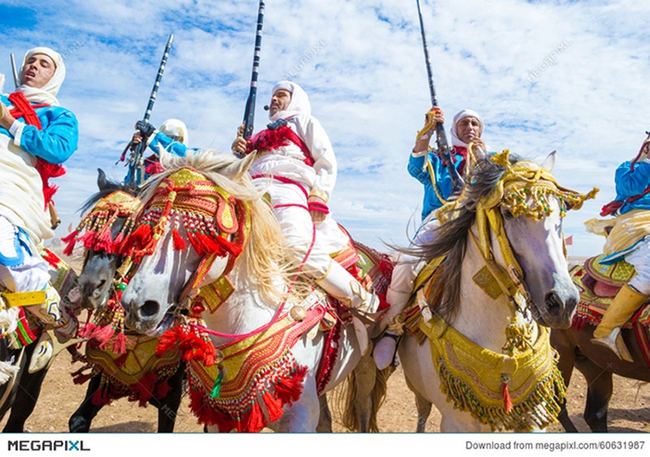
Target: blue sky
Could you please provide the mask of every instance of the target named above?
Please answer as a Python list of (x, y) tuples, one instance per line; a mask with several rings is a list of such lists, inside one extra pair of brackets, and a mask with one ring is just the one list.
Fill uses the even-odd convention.
[[(601, 188), (598, 198), (565, 218), (565, 233), (574, 237), (571, 255), (598, 254), (605, 240), (585, 232), (582, 222), (598, 215), (600, 208), (614, 197), (613, 174), (620, 162), (634, 157), (650, 125), (648, 78), (650, 71), (650, 31), (645, 21), (650, 15), (650, 3), (623, 1), (421, 0), (439, 102), (448, 119), (465, 107), (480, 112), (486, 123), (484, 138), (494, 150), (508, 149), (524, 157), (540, 161), (553, 149), (559, 150), (554, 174), (561, 184), (585, 193), (595, 186)], [(80, 121), (80, 148), (66, 164), (68, 174), (58, 180), (57, 206), (64, 222), (56, 235), (62, 236), (80, 220), (76, 209), (96, 190), (96, 168), (102, 167), (111, 178), (122, 179), (126, 168), (115, 164), (133, 132), (133, 125), (143, 115), (168, 34), (174, 33), (174, 43), (152, 116), (154, 125), (174, 116), (188, 123), (191, 146), (228, 151), (242, 117), (249, 86), (258, 1), (230, 1), (148, 0), (136, 2), (101, 0), (1, 1), (0, 8), (0, 73), (7, 75), (5, 92), (11, 89), (10, 52), (20, 62), (26, 49), (43, 44), (64, 54), (68, 75), (58, 97), (62, 105), (74, 111)], [(267, 2), (262, 44), (256, 131), (266, 126), (267, 114), (262, 110), (274, 82), (288, 75), (308, 91), (314, 113), (329, 133), (339, 160), (339, 175), (331, 206), (335, 218), (358, 240), (384, 251), (383, 241), (404, 245), (421, 211), (422, 186), (407, 174), (406, 165), (415, 135), (430, 104), (415, 1), (276, 0)]]

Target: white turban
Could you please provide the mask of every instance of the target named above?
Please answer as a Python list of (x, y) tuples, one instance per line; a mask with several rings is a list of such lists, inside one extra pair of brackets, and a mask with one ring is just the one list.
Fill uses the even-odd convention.
[(459, 112), (454, 116), (451, 129), (452, 143), (453, 146), (466, 147), (469, 145), (468, 144), (459, 139), (457, 135), (456, 124), (462, 119), (466, 117), (473, 117), (477, 119), (480, 124), (479, 137), (481, 137), (484, 128), (484, 124), (482, 119), (479, 114), (472, 110), (466, 109)]
[(0, 73), (0, 93), (4, 93), (5, 74)]
[(270, 120), (272, 121), (298, 114), (311, 115), (311, 106), (307, 95), (303, 89), (296, 83), (289, 81), (280, 81), (273, 87), (272, 94), (275, 94), (276, 90), (283, 89), (291, 93), (291, 100), (286, 110), (276, 112), (275, 115), (269, 116)]
[(59, 106), (56, 96), (65, 78), (66, 72), (62, 57), (58, 53), (47, 47), (37, 47), (27, 51), (25, 56), (20, 71), (21, 78), (28, 60), (35, 54), (44, 54), (51, 58), (56, 66), (54, 74), (50, 80), (40, 89), (35, 88), (24, 85), (20, 85), (18, 90), (24, 94), (28, 101), (38, 103), (46, 103), (52, 105)]
[(158, 130), (169, 137), (176, 137), (180, 138), (181, 143), (185, 145), (185, 146), (189, 146), (188, 134), (188, 130), (184, 122), (176, 119), (167, 119)]

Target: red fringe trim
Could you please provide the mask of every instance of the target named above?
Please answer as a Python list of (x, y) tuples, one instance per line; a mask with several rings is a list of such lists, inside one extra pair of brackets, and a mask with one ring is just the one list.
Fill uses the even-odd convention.
[(172, 229), (173, 247), (175, 250), (179, 250), (181, 251), (186, 249), (187, 245), (187, 244), (181, 236), (178, 231), (175, 227)]
[(511, 397), (509, 393), (508, 385), (504, 381), (503, 385), (503, 389), (502, 387), (503, 392), (504, 408), (506, 413), (510, 413), (513, 409), (513, 405)]
[(291, 377), (282, 379), (275, 385), (275, 393), (277, 398), (281, 401), (283, 405), (287, 404), (290, 406), (299, 399), (302, 392), (304, 380), (307, 372), (307, 366), (301, 366), (303, 367), (298, 367)]
[(210, 340), (200, 335), (189, 326), (181, 325), (170, 329), (161, 336), (156, 350), (156, 354), (161, 357), (165, 352), (174, 349), (177, 345), (184, 361), (195, 360), (202, 362), (207, 367), (214, 365), (216, 358), (216, 351), (214, 346)]

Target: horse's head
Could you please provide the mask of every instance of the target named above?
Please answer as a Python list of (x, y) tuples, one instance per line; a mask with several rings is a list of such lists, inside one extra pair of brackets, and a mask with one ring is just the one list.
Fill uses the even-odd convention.
[(103, 171), (98, 169), (98, 182), (99, 192), (87, 200), (81, 208), (85, 214), (75, 231), (62, 240), (67, 243), (64, 253), (68, 255), (72, 254), (75, 244), (79, 241), (85, 249), (84, 261), (82, 271), (78, 278), (78, 284), (81, 295), (81, 306), (86, 309), (95, 310), (104, 306), (109, 298), (112, 289), (114, 276), (123, 258), (118, 253), (119, 246), (130, 227), (128, 222), (141, 206), (140, 200), (129, 190), (122, 185), (108, 180)]
[[(159, 178), (150, 183), (143, 199), (146, 203), (134, 222), (137, 229), (128, 236), (123, 245), (125, 254), (130, 256), (134, 266), (121, 300), (126, 313), (125, 324), (133, 330), (154, 336), (162, 334), (172, 323), (177, 311), (189, 305), (201, 287), (220, 278), (232, 269), (247, 242), (252, 223), (249, 199), (259, 199), (260, 193), (254, 189), (240, 199), (240, 184), (234, 181), (242, 180), (244, 168), (239, 168), (232, 157), (205, 152), (205, 160), (220, 163), (221, 167), (214, 165), (203, 172), (178, 162), (181, 167), (161, 174)], [(246, 177), (246, 181), (250, 186), (250, 179)]]
[(594, 197), (597, 189), (583, 195), (560, 186), (553, 177), (549, 169), (530, 161), (510, 158), (508, 150), (477, 162), (462, 197), (442, 210), (440, 216), (442, 221), (441, 234), (449, 236), (463, 227), (467, 235), (455, 235), (454, 240), (465, 250), (465, 243), (474, 243), (481, 257), (485, 269), (474, 277), (474, 282), (489, 295), (490, 289), (495, 296), (507, 295), (515, 308), (528, 309), (533, 317), (540, 325), (561, 328), (569, 327), (580, 296), (569, 276), (561, 222), (568, 209), (580, 209), (585, 199)]

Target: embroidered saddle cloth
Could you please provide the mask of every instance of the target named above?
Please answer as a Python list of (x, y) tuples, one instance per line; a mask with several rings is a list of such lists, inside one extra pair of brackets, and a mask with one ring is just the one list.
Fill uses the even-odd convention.
[[(602, 255), (588, 259), (583, 265), (576, 265), (570, 268), (570, 275), (580, 294), (580, 300), (571, 326), (580, 332), (588, 324), (596, 326), (600, 323), (603, 315), (615, 296), (619, 289), (636, 275), (633, 267), (623, 260), (611, 265), (599, 263)], [(647, 363), (650, 367), (650, 303), (647, 303), (637, 311), (629, 322), (625, 324), (623, 328), (632, 328), (634, 331)]]

